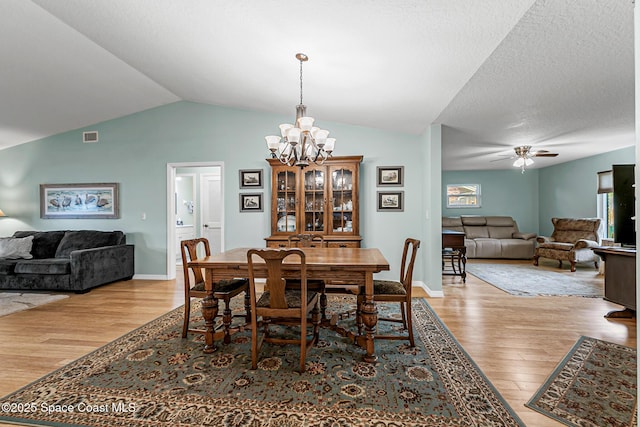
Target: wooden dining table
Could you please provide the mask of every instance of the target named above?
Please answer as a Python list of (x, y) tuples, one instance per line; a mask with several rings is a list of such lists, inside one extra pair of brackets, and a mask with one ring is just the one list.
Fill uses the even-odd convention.
[[(343, 248), (321, 247), (319, 248), (298, 248), (305, 252), (308, 279), (320, 279), (359, 285), (364, 285), (365, 295), (361, 311), (364, 333), (354, 336), (355, 342), (366, 350), (364, 361), (372, 363), (376, 361), (374, 342), (374, 333), (378, 319), (376, 306), (373, 300), (373, 273), (390, 270), (389, 263), (378, 248)], [(202, 311), (205, 322), (205, 340), (204, 353), (210, 353), (216, 350), (214, 343), (215, 337), (214, 319), (218, 313), (218, 301), (213, 295), (213, 283), (225, 279), (248, 277), (247, 251), (251, 248), (237, 248), (191, 261), (188, 266), (205, 269), (205, 288), (207, 295), (202, 302)], [(283, 278), (299, 278), (299, 265), (289, 264), (285, 261), (283, 268)], [(267, 268), (260, 268), (260, 263), (253, 262), (257, 274), (263, 274)]]

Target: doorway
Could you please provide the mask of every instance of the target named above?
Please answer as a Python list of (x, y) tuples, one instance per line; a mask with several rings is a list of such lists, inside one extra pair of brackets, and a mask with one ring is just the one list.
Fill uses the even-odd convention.
[(172, 279), (176, 278), (177, 265), (181, 264), (180, 240), (203, 237), (209, 240), (213, 254), (224, 250), (224, 219), (223, 162), (195, 162), (193, 163), (167, 163), (167, 278)]

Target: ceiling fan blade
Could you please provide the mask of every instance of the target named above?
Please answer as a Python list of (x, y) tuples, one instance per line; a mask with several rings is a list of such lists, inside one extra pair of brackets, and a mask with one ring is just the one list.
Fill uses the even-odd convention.
[(558, 153), (540, 152), (535, 152), (537, 153), (533, 153), (530, 155), (537, 157), (554, 157), (558, 156)]
[(508, 160), (511, 160), (516, 158), (516, 156), (502, 156), (502, 157), (497, 159), (491, 160), (489, 161), (492, 162)]

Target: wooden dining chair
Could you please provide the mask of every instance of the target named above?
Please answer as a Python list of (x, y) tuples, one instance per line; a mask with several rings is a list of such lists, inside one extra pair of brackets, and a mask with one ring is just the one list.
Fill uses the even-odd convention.
[[(288, 248), (313, 247), (326, 247), (326, 243), (322, 235), (308, 233), (310, 234), (293, 234), (288, 237)], [(307, 279), (307, 285), (309, 290), (315, 291), (320, 293), (320, 302), (321, 318), (323, 322), (326, 318), (327, 296), (326, 298), (325, 290), (326, 282), (321, 279)], [(288, 288), (296, 289), (300, 287), (300, 280), (290, 279), (286, 281)]]
[[(319, 315), (318, 304), (319, 296), (317, 292), (308, 290), (306, 260), (304, 252), (298, 249), (250, 249), (247, 253), (251, 307), (251, 320), (252, 342), (251, 347), (252, 369), (257, 369), (257, 361), (263, 342), (278, 344), (297, 344), (300, 348), (300, 373), (305, 372), (306, 352), (317, 342), (319, 335)], [(289, 257), (286, 265), (291, 265), (297, 257), (299, 263), (295, 264), (300, 271), (300, 289), (291, 289), (286, 286), (287, 281), (282, 276), (283, 261)], [(297, 326), (300, 330), (300, 337), (296, 339), (288, 338), (272, 331), (271, 325), (280, 325)], [(265, 291), (258, 297), (256, 290), (256, 278), (266, 278)], [(308, 329), (308, 319), (310, 315), (312, 330), (310, 335)], [(258, 337), (258, 331), (262, 327), (263, 333)], [(261, 326), (258, 323), (258, 317), (262, 318)]]
[[(182, 335), (183, 339), (187, 337), (188, 332), (201, 333), (206, 332), (202, 329), (197, 329), (189, 328), (191, 301), (192, 298), (202, 298), (206, 297), (204, 276), (201, 268), (192, 268), (188, 267), (188, 261), (198, 259), (197, 251), (199, 247), (203, 249), (205, 256), (211, 256), (210, 244), (206, 238), (197, 238), (195, 239), (185, 240), (181, 241), (181, 250), (184, 279), (184, 291), (185, 295), (184, 316)], [(230, 280), (222, 280), (213, 284), (213, 297), (224, 302), (224, 309), (222, 313), (222, 326), (224, 329), (224, 337), (223, 342), (226, 344), (230, 343), (230, 337), (229, 330), (234, 316), (230, 307), (230, 300), (241, 293), (245, 292), (245, 314), (240, 316), (245, 317), (246, 322), (250, 321), (250, 302), (247, 279), (234, 279)]]
[[(408, 335), (375, 335), (374, 339), (408, 339), (413, 348), (415, 345), (412, 323), (411, 299), (412, 287), (412, 277), (417, 251), (420, 246), (420, 241), (412, 238), (407, 238), (404, 243), (399, 281), (379, 280), (374, 280), (374, 293), (373, 298), (375, 302), (400, 302), (401, 319), (385, 318), (378, 318), (379, 321), (402, 322), (404, 329), (408, 331)], [(364, 301), (364, 286), (361, 286), (360, 292), (358, 298), (358, 307), (360, 307)], [(362, 321), (358, 312), (357, 319), (359, 333), (362, 333)]]

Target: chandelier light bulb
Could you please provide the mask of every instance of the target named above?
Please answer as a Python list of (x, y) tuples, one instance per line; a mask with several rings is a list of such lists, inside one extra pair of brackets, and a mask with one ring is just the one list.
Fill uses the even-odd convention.
[(294, 145), (296, 144), (300, 141), (300, 137), (301, 129), (294, 127), (292, 127), (287, 130), (287, 140), (290, 144)]
[(298, 119), (298, 125), (302, 131), (309, 131), (313, 128), (314, 118), (310, 117), (302, 117)]
[(332, 152), (334, 148), (336, 139), (334, 138), (327, 138), (325, 142), (324, 149), (327, 153), (332, 153)]
[(281, 135), (283, 138), (287, 136), (287, 133), (288, 129), (292, 128), (294, 126), (290, 124), (282, 124), (278, 126), (280, 127)]
[(281, 137), (272, 135), (270, 136), (266, 136), (265, 138), (267, 145), (269, 149), (272, 153), (276, 151), (279, 148), (280, 144)]

